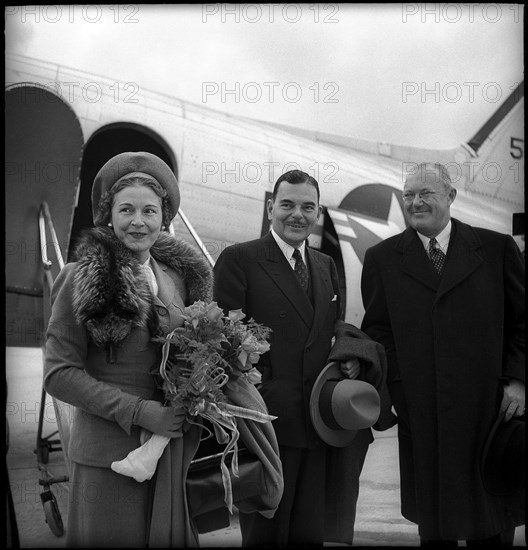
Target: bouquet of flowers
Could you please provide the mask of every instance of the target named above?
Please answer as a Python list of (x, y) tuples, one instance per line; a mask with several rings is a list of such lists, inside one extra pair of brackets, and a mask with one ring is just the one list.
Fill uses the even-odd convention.
[(221, 389), (225, 384), (235, 382), (242, 375), (255, 384), (260, 382), (260, 373), (254, 365), (259, 361), (259, 356), (271, 349), (268, 340), (271, 330), (257, 323), (252, 318), (246, 324), (241, 321), (247, 316), (240, 310), (230, 311), (226, 317), (214, 301), (208, 304), (198, 301), (185, 308), (183, 315), (184, 323), (183, 327), (175, 329), (164, 338), (157, 340), (164, 343), (160, 371), (167, 400), (176, 406), (183, 406), (191, 416), (202, 415), (218, 409), (234, 412), (233, 408), (226, 403), (227, 399)]
[[(182, 315), (184, 323), (164, 337), (155, 339), (162, 344), (162, 358), (159, 371), (166, 400), (171, 406), (182, 407), (187, 413), (187, 420), (191, 423), (197, 423), (192, 419), (200, 416), (212, 422), (218, 443), (226, 444), (221, 463), (221, 467), (227, 507), (232, 512), (231, 480), (224, 462), (227, 453), (233, 449), (232, 472), (238, 476), (237, 443), (239, 436), (235, 417), (246, 418), (260, 422), (267, 422), (277, 418), (262, 412), (236, 406), (229, 403), (225, 391), (226, 387), (235, 390), (242, 377), (251, 383), (260, 383), (261, 376), (255, 366), (261, 355), (271, 349), (268, 340), (271, 330), (251, 319), (246, 323), (241, 321), (247, 316), (240, 310), (230, 311), (226, 316), (215, 302), (198, 301), (185, 309)], [(167, 437), (153, 434), (141, 447), (131, 452), (124, 460), (112, 463), (112, 469), (141, 481), (152, 478), (158, 460), (169, 441)]]

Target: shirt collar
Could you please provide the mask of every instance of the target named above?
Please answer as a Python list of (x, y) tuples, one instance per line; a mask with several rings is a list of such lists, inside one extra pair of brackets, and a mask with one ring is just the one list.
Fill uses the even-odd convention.
[[(295, 247), (287, 243), (275, 232), (272, 227), (271, 232), (273, 237), (286, 258), (289, 262), (293, 262), (292, 257)], [(302, 258), (306, 265), (305, 250), (305, 241), (298, 247)]]
[[(446, 254), (447, 250), (450, 238), (452, 224), (450, 219), (447, 224), (443, 230), (435, 237), (441, 250)], [(418, 232), (417, 233), (425, 249), (428, 250), (430, 238), (425, 236)]]

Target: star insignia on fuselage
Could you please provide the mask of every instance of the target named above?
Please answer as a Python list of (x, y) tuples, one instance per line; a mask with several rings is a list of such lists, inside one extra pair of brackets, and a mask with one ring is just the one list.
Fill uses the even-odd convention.
[(390, 198), (390, 205), (386, 221), (373, 216), (366, 212), (353, 212), (347, 209), (337, 208), (327, 208), (341, 243), (347, 242), (351, 244), (362, 265), (366, 250), (381, 241), (404, 230), (406, 225), (402, 207), (397, 197), (397, 190), (393, 188)]

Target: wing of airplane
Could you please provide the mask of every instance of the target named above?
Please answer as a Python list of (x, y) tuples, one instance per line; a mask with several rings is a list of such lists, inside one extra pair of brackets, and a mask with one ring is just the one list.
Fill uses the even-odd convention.
[[(93, 179), (100, 167), (114, 155), (126, 150), (149, 151), (161, 157), (173, 168), (181, 185), (182, 215), (174, 221), (172, 231), (201, 247), (212, 262), (227, 245), (260, 236), (269, 229), (265, 205), (277, 176), (291, 168), (300, 168), (318, 179), (325, 213), (309, 244), (333, 256), (340, 272), (346, 304), (346, 320), (359, 325), (363, 314), (358, 281), (366, 248), (405, 228), (400, 195), (405, 177), (420, 161), (444, 162), (453, 173), (459, 193), (452, 210), (454, 216), (468, 222), (511, 234), (513, 214), (524, 213), (524, 177), (523, 88), (522, 83), (475, 136), (454, 150), (436, 151), (366, 141), (266, 123), (222, 113), (163, 94), (141, 89), (134, 83), (117, 82), (111, 78), (22, 56), (6, 56), (6, 336), (8, 345), (41, 346), (47, 319), (47, 289), (54, 270), (60, 268), (53, 242), (57, 240), (66, 262), (81, 230), (92, 225), (90, 192)], [(47, 239), (41, 244), (42, 225)], [(44, 269), (46, 259), (52, 262), (50, 269)]]

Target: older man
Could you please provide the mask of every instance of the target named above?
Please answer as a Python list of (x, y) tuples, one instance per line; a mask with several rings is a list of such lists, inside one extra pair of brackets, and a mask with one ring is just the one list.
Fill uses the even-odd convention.
[(410, 226), (402, 233), (385, 240), (367, 251), (362, 276), (362, 290), (365, 313), (362, 329), (374, 339), (384, 344), (387, 353), (389, 389), (398, 418), (402, 511), (403, 516), (417, 524), (422, 543), (457, 545), (457, 540), (466, 540), (468, 544), (512, 544), (514, 526), (524, 523), (524, 499), (520, 492), (505, 496), (492, 495), (485, 490), (479, 471), (479, 461), (488, 434), (499, 409), (505, 412), (504, 422), (524, 414), (525, 399), (524, 316), (524, 266), (520, 252), (512, 237), (485, 229), (472, 227), (450, 217), (450, 208), (457, 194), (443, 165), (424, 163), (404, 183), (403, 198), (406, 217)]

